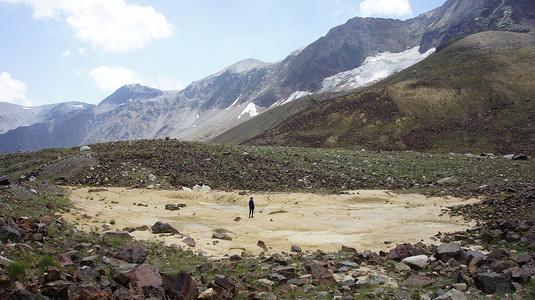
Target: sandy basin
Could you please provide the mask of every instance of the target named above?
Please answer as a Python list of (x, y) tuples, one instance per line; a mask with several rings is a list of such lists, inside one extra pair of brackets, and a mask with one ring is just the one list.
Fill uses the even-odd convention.
[[(267, 193), (253, 194), (256, 206), (254, 218), (248, 219), (248, 195), (240, 195), (236, 192), (211, 191), (207, 193), (163, 190), (112, 188), (107, 191), (89, 193), (89, 188), (76, 188), (72, 190), (71, 198), (76, 207), (63, 217), (77, 225), (80, 230), (96, 230), (102, 232), (102, 225), (107, 224), (114, 230), (121, 230), (126, 227), (147, 225), (150, 229), (157, 221), (167, 222), (179, 231), (180, 235), (160, 235), (145, 231), (136, 231), (130, 234), (139, 239), (156, 239), (188, 248), (182, 241), (186, 237), (193, 237), (197, 245), (192, 250), (203, 250), (208, 256), (220, 257), (226, 254), (240, 254), (243, 250), (256, 255), (263, 251), (257, 244), (258, 240), (263, 240), (271, 253), (283, 251), (289, 252), (291, 245), (299, 246), (304, 250), (339, 251), (343, 245), (362, 250), (369, 249), (375, 251), (391, 249), (397, 243), (422, 241), (432, 243), (430, 237), (439, 232), (464, 230), (471, 225), (459, 219), (452, 219), (447, 216), (439, 216), (443, 207), (471, 203), (475, 199), (467, 200), (449, 197), (429, 197), (413, 194), (400, 194), (390, 191), (353, 191), (343, 195), (329, 195), (294, 193)], [(211, 239), (215, 229), (225, 229), (233, 241)], [(164, 210), (165, 204), (186, 204), (185, 208), (175, 211)], [(385, 240), (393, 243), (385, 245)], [(84, 214), (91, 218), (84, 218)], [(235, 221), (238, 216), (241, 220)]]

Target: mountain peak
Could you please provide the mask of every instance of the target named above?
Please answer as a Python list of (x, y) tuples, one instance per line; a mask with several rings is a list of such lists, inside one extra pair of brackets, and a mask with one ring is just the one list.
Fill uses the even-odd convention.
[(131, 100), (144, 99), (148, 99), (156, 97), (162, 95), (163, 93), (161, 90), (138, 84), (129, 84), (121, 87), (109, 96), (104, 99), (100, 104), (122, 104), (126, 102)]

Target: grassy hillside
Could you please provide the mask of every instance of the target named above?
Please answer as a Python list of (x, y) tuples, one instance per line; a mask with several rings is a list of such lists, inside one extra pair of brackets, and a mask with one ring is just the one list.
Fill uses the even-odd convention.
[(512, 153), (525, 150), (531, 152), (535, 150), (535, 53), (535, 39), (533, 34), (504, 32), (486, 32), (476, 34), (444, 47), (420, 63), (388, 78), (367, 90), (343, 96), (314, 105), (264, 133), (245, 142), (247, 144), (362, 149), (474, 152)]

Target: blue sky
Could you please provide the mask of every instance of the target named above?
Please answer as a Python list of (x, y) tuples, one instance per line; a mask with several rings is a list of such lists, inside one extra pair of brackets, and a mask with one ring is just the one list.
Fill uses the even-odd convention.
[(184, 88), (193, 81), (201, 79), (243, 59), (253, 58), (268, 62), (282, 60), (290, 53), (317, 40), (332, 28), (356, 16), (407, 19), (442, 5), (446, 0), (195, 0), (0, 0), (0, 101), (24, 105), (38, 105), (69, 101), (79, 101), (96, 104), (124, 84), (139, 83), (166, 90)]

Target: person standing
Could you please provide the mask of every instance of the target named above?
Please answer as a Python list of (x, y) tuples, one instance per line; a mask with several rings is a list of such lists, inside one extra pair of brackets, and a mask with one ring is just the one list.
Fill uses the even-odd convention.
[(250, 197), (249, 204), (249, 218), (254, 218), (254, 209), (255, 207), (253, 197)]

